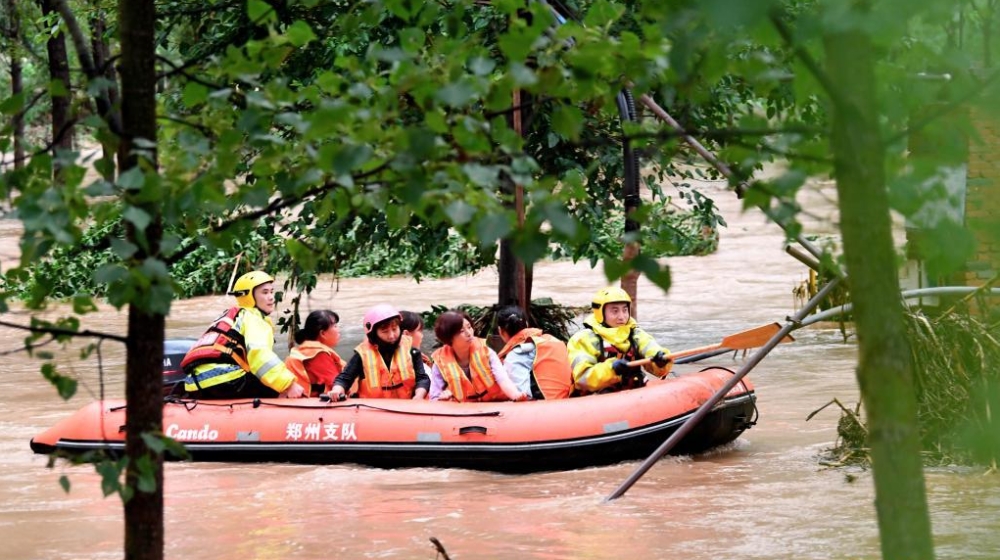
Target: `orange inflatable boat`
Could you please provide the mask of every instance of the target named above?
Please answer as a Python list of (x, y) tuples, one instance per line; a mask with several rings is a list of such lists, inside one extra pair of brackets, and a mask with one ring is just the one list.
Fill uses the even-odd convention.
[[(735, 374), (725, 368), (713, 368), (651, 381), (644, 388), (561, 400), (490, 403), (466, 403), (378, 399), (353, 399), (338, 403), (315, 400), (264, 399), (229, 401), (164, 400), (163, 433), (184, 444), (193, 460), (254, 462), (263, 461), (310, 463), (355, 463), (379, 467), (450, 467), (512, 472), (565, 470), (645, 458)], [(124, 401), (101, 401), (92, 403), (31, 440), (31, 448), (38, 453), (66, 452), (75, 453), (104, 449), (118, 454), (124, 449), (126, 408)], [(729, 442), (756, 422), (755, 394), (749, 381), (744, 379), (674, 448), (673, 453), (688, 454)]]

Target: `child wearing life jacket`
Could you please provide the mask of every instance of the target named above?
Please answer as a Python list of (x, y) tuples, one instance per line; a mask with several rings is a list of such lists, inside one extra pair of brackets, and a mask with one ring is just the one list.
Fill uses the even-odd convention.
[(434, 325), (434, 332), (442, 346), (432, 354), (434, 365), (431, 371), (431, 399), (465, 401), (498, 401), (509, 400), (518, 401), (530, 399), (530, 393), (520, 391), (510, 379), (495, 351), (488, 347), (484, 339), (476, 338), (470, 317), (464, 311), (447, 311), (439, 316)]
[(644, 375), (639, 367), (628, 367), (628, 362), (645, 358), (652, 359), (652, 373), (661, 377), (669, 372), (672, 362), (667, 357), (669, 352), (658, 344), (653, 337), (640, 328), (630, 314), (631, 298), (623, 289), (615, 287), (599, 290), (592, 300), (593, 315), (584, 320), (584, 328), (572, 336), (567, 345), (576, 394), (585, 394), (636, 387), (644, 385)]
[(339, 314), (331, 310), (314, 310), (307, 316), (303, 328), (297, 331), (295, 335), (296, 346), (292, 348), (285, 362), (286, 367), (295, 374), (302, 387), (311, 387), (310, 396), (316, 397), (331, 390), (335, 379), (343, 370), (347, 363), (333, 350), (340, 340)]
[(505, 345), (498, 353), (509, 376), (522, 392), (530, 393), (534, 399), (559, 399), (568, 398), (573, 388), (573, 381), (566, 344), (552, 335), (543, 333), (541, 329), (528, 327), (527, 316), (519, 306), (506, 306), (497, 313), (497, 324), (500, 335)]
[(401, 321), (401, 328), (404, 335), (410, 336), (414, 348), (421, 350), (421, 358), (425, 367), (425, 371), (429, 371), (433, 365), (433, 361), (427, 354), (422, 351), (422, 345), (424, 325), (423, 319), (419, 313), (404, 310), (400, 311)]
[(365, 313), (363, 321), (366, 337), (355, 349), (355, 353), (343, 371), (336, 378), (330, 393), (331, 400), (337, 401), (345, 399), (348, 388), (357, 381), (359, 398), (401, 398), (424, 399), (431, 383), (425, 371), (420, 350), (414, 347), (410, 336), (401, 333), (401, 315), (392, 305), (378, 304)]

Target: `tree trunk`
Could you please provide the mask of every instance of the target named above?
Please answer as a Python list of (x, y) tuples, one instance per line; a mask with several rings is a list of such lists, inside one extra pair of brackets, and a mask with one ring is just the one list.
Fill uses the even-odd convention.
[(922, 467), (916, 411), (916, 399), (909, 345), (906, 335), (896, 270), (884, 164), (884, 151), (877, 118), (873, 49), (869, 37), (860, 31), (829, 32), (824, 38), (828, 77), (838, 90), (829, 92), (833, 100), (832, 123), (832, 146), (841, 217), (841, 229), (859, 344), (859, 364), (856, 372), (868, 420), (877, 509), (883, 558), (915, 560), (934, 558)]
[[(91, 47), (94, 65), (99, 75), (115, 84), (117, 77), (114, 67), (110, 62), (111, 57), (109, 43), (106, 35), (107, 29), (105, 12), (100, 9), (100, 1), (94, 0), (95, 15), (90, 19), (91, 39)], [(102, 141), (102, 146), (104, 162), (100, 170), (105, 179), (114, 182), (114, 167), (115, 147), (107, 142)], [(113, 107), (118, 103), (116, 88), (109, 88), (108, 95), (108, 103)], [(101, 115), (107, 122), (107, 115)]]
[[(48, 62), (51, 81), (62, 82), (64, 91), (62, 95), (53, 95), (51, 100), (52, 128), (52, 146), (54, 154), (63, 150), (68, 151), (72, 149), (73, 135), (73, 128), (70, 116), (71, 98), (71, 85), (65, 36), (61, 31), (48, 38), (47, 45)], [(51, 0), (40, 0), (42, 13), (47, 17), (58, 17), (55, 3)]]
[[(125, 559), (159, 560), (163, 558), (164, 533), (163, 520), (163, 457), (151, 451), (142, 438), (143, 433), (162, 434), (162, 383), (161, 374), (165, 326), (164, 315), (150, 310), (148, 293), (129, 305), (128, 324), (129, 345), (126, 360), (126, 394), (128, 409), (126, 424), (126, 449), (129, 462), (125, 480), (136, 492), (125, 505)], [(121, 51), (120, 66), (121, 81), (122, 151), (127, 155), (124, 168), (141, 166), (148, 175), (156, 172), (156, 153), (137, 140), (156, 143), (155, 56), (154, 32), (156, 20), (155, 0), (119, 0), (118, 9)], [(130, 199), (131, 195), (126, 195), (125, 203), (143, 209), (152, 219), (146, 230), (137, 230), (130, 222), (126, 236), (141, 249), (130, 265), (137, 266), (147, 257), (159, 258), (162, 222), (157, 201)], [(140, 491), (136, 486), (141, 474), (138, 465), (145, 460), (152, 462), (155, 475), (155, 489), (150, 492)]]
[[(8, 25), (4, 31), (7, 44), (6, 50), (10, 53), (10, 68), (11, 92), (12, 96), (18, 96), (23, 90), (23, 69), (19, 46), (20, 20), (15, 0), (6, 0), (5, 5)], [(24, 145), (25, 135), (24, 110), (17, 112), (12, 118), (13, 134), (13, 153), (15, 169), (21, 169), (24, 165), (25, 150)]]

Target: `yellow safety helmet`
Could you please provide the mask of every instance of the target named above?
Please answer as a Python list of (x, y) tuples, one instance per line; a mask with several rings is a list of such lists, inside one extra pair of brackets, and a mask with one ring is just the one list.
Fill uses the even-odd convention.
[(632, 301), (627, 292), (619, 287), (609, 287), (598, 291), (595, 295), (592, 301), (592, 307), (595, 320), (599, 323), (604, 324), (604, 306), (608, 303), (628, 303), (630, 310)]
[(252, 308), (257, 306), (253, 294), (253, 290), (260, 285), (274, 281), (274, 278), (265, 272), (257, 270), (246, 273), (239, 277), (234, 284), (230, 295), (236, 296), (237, 305), (241, 307)]

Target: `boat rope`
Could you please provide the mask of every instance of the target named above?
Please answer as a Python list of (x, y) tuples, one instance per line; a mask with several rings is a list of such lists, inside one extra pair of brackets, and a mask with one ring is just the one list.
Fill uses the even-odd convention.
[[(451, 417), (497, 417), (503, 414), (499, 411), (492, 411), (468, 413), (448, 413), (413, 411), (399, 410), (362, 403), (330, 404), (320, 407), (306, 405), (288, 404), (266, 401), (256, 398), (249, 401), (219, 403), (203, 400), (185, 399), (169, 396), (164, 398), (165, 403), (183, 405), (186, 410), (190, 411), (199, 406), (225, 407), (232, 408), (239, 406), (252, 405), (254, 409), (263, 406), (300, 409), (327, 410), (345, 408), (354, 408), (359, 409), (363, 408), (396, 414), (416, 416)], [(125, 407), (124, 405), (111, 410), (117, 410)]]
[[(753, 414), (751, 419), (746, 421), (746, 428), (750, 428), (756, 424), (759, 418), (759, 410), (756, 404), (756, 399), (751, 399), (751, 403), (753, 407)], [(715, 366), (706, 368), (700, 371), (705, 371), (711, 369), (721, 369), (729, 372), (735, 376), (736, 372), (729, 368), (720, 366)], [(745, 393), (750, 394), (751, 391), (745, 382), (745, 378), (740, 378), (739, 384)]]

